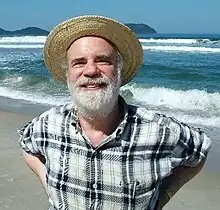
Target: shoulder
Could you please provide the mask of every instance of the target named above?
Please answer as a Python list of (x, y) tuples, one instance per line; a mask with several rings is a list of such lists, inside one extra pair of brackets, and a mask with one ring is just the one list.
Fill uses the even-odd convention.
[(154, 141), (159, 141), (159, 143), (161, 139), (166, 139), (166, 143), (170, 145), (175, 145), (179, 139), (180, 138), (182, 123), (173, 117), (168, 116), (164, 114), (156, 112), (153, 110), (148, 109), (141, 107), (128, 105), (128, 111), (130, 118), (130, 119), (134, 118), (133, 122), (139, 125), (139, 129), (143, 136), (155, 136)]
[(135, 117), (140, 120), (142, 124), (148, 123), (152, 123), (167, 127), (168, 128), (176, 130), (178, 128), (180, 128), (181, 124), (184, 124), (175, 118), (158, 112), (156, 112), (153, 110), (148, 109), (140, 106), (128, 105), (128, 110), (129, 116)]
[(50, 122), (50, 124), (59, 123), (59, 122), (62, 123), (63, 119), (68, 118), (70, 118), (72, 116), (74, 107), (71, 103), (66, 103), (66, 104), (59, 106), (50, 108), (50, 109), (42, 113), (38, 116), (33, 119), (32, 123), (36, 124), (34, 125), (44, 124), (48, 122)]
[(66, 104), (55, 107), (53, 107), (39, 115), (38, 117), (39, 119), (44, 118), (50, 117), (53, 116), (64, 116), (69, 114), (73, 111), (74, 107), (72, 104), (68, 103), (66, 103)]
[(65, 104), (65, 105), (54, 107), (34, 118), (34, 119), (26, 124), (20, 129), (18, 131), (19, 135), (20, 133), (20, 138), (19, 140), (20, 144), (25, 151), (35, 154), (39, 154), (39, 153), (43, 154), (42, 145), (44, 144), (43, 142), (47, 141), (51, 138), (54, 139), (56, 135), (62, 133), (64, 126), (66, 126), (66, 122), (70, 122), (70, 119), (71, 121), (73, 115), (73, 111), (72, 111), (74, 107), (70, 104)]
[(177, 146), (175, 151), (179, 151), (184, 148), (190, 150), (190, 147), (193, 153), (193, 148), (200, 148), (203, 154), (207, 154), (209, 150), (211, 145), (211, 141), (207, 134), (200, 128), (194, 127), (185, 123), (180, 121), (173, 117), (167, 116), (163, 114), (152, 111), (142, 107), (132, 106), (129, 105), (130, 112), (132, 116), (136, 116), (138, 118), (143, 130), (150, 130), (150, 133), (158, 133), (158, 135), (166, 136), (167, 141), (171, 145)]

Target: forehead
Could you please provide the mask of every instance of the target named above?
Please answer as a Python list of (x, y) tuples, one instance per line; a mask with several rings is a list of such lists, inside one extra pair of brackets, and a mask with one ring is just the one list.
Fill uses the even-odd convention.
[(94, 36), (87, 36), (78, 39), (71, 44), (67, 51), (67, 54), (84, 53), (98, 52), (99, 53), (111, 53), (116, 52), (116, 47), (109, 41), (103, 38)]

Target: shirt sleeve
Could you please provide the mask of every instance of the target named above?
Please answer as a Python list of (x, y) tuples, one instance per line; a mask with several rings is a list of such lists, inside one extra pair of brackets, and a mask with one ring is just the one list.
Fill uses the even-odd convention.
[(36, 122), (36, 118), (32, 120), (33, 121), (26, 124), (20, 129), (18, 130), (19, 136), (20, 134), (19, 143), (20, 145), (23, 150), (28, 153), (36, 155), (41, 153), (36, 143), (34, 136), (34, 126)]
[(189, 127), (188, 125), (181, 123), (179, 123), (179, 128), (177, 144), (175, 145), (174, 149), (171, 154), (171, 160), (173, 169), (174, 168), (182, 165), (183, 166), (188, 166), (193, 167), (197, 165), (201, 160), (206, 158), (210, 149), (211, 145), (211, 141), (210, 139), (201, 129), (197, 128)]

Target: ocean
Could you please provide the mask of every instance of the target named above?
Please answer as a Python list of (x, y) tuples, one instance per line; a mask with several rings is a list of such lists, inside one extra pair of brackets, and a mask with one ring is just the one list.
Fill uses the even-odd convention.
[[(187, 123), (211, 127), (220, 127), (220, 35), (197, 35), (175, 34), (163, 34), (147, 35), (141, 34), (140, 39), (144, 52), (144, 62), (135, 78), (128, 84), (121, 88), (121, 93), (128, 103), (136, 104), (176, 118)], [(70, 100), (67, 87), (63, 84), (56, 82), (49, 74), (44, 64), (42, 51), (46, 37), (34, 36), (27, 36), (25, 37), (0, 37), (0, 109), (7, 109), (11, 111), (20, 111), (30, 113), (39, 113), (48, 107), (60, 105)]]

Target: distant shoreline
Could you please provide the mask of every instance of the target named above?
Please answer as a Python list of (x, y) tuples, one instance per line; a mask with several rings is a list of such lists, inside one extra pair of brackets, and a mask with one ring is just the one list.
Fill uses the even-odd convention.
[[(2, 29), (1, 27), (0, 30), (0, 36), (47, 36), (49, 33), (49, 31), (44, 29), (42, 29), (38, 27), (27, 27), (22, 29), (11, 31)], [(157, 33), (155, 29), (151, 27), (146, 24), (127, 23), (126, 23), (125, 23), (134, 33), (139, 34), (143, 33), (146, 34), (155, 34)]]

